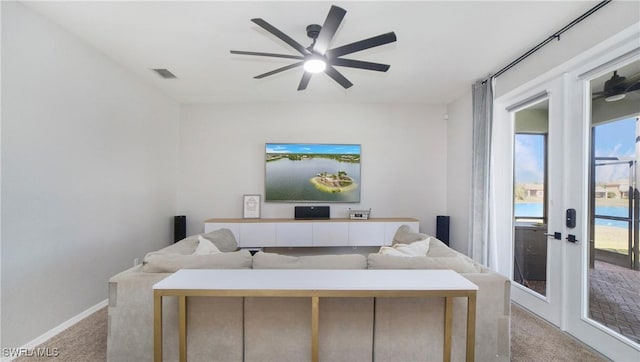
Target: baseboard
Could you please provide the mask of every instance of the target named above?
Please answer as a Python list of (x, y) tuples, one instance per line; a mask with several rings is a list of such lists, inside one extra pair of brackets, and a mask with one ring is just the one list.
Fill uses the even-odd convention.
[[(108, 299), (106, 299), (91, 307), (66, 321), (48, 331), (17, 349), (19, 351), (30, 351), (72, 326), (76, 324), (94, 313), (108, 305)], [(13, 356), (11, 357), (3, 357), (0, 361), (3, 362), (9, 362), (18, 358), (20, 356)]]

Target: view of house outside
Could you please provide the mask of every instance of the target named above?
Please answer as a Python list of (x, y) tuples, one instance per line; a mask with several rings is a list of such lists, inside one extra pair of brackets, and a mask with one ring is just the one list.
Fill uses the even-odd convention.
[[(608, 165), (597, 165), (595, 175), (596, 179), (595, 200), (596, 215), (623, 217), (629, 217), (629, 187), (635, 170), (632, 166), (636, 157), (635, 138), (636, 118), (629, 118), (596, 126), (595, 149), (596, 158), (616, 158), (625, 162), (618, 162)], [(542, 222), (544, 217), (545, 153), (545, 136), (537, 134), (517, 134), (515, 140), (515, 160), (514, 215), (520, 220)], [(594, 239), (596, 248), (624, 254), (628, 254), (628, 238), (629, 222), (596, 218)], [(604, 161), (597, 164), (609, 162)]]
[[(630, 217), (629, 202), (629, 187), (634, 178), (636, 153), (635, 139), (636, 135), (636, 118), (629, 118), (613, 122), (595, 126), (595, 138), (594, 143), (596, 159), (614, 157), (627, 162), (604, 165), (607, 161), (597, 163), (595, 174), (596, 181), (595, 196), (595, 203), (596, 215)], [(595, 223), (594, 239), (596, 248), (628, 255), (629, 222), (596, 218)]]
[(545, 178), (545, 148), (546, 136), (542, 134), (516, 134), (515, 139), (515, 154), (514, 215), (519, 221), (540, 222), (544, 222)]

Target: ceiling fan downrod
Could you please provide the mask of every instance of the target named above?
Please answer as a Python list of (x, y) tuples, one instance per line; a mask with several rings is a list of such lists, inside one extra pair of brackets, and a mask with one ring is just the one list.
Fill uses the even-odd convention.
[(316, 41), (322, 28), (320, 25), (316, 24), (311, 24), (306, 27), (307, 36), (312, 39), (312, 41), (311, 45), (306, 48), (310, 51), (313, 51), (313, 49), (316, 43)]

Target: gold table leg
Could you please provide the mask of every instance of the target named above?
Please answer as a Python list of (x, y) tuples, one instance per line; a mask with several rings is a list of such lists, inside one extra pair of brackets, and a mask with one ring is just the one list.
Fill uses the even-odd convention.
[(158, 291), (154, 291), (154, 362), (162, 362), (163, 358), (162, 351), (162, 342), (163, 338), (162, 333), (162, 295)]
[(475, 344), (476, 322), (476, 298), (477, 296), (476, 291), (472, 291), (468, 297), (467, 320), (467, 334), (466, 339), (467, 343), (466, 350), (466, 361), (471, 362), (475, 360)]
[(312, 329), (311, 360), (313, 362), (319, 362), (319, 297), (314, 296), (312, 299), (311, 327)]
[(186, 330), (186, 296), (179, 296), (179, 351), (180, 355), (179, 358), (181, 362), (186, 362), (187, 360)]
[(445, 313), (444, 336), (443, 359), (444, 362), (451, 362), (451, 350), (452, 328), (452, 297), (445, 297)]

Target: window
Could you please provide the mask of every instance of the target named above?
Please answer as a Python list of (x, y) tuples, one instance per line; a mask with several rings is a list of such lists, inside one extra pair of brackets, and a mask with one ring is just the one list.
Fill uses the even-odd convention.
[(515, 140), (514, 171), (514, 215), (517, 221), (546, 222), (546, 186), (547, 134), (525, 133), (515, 133)]

